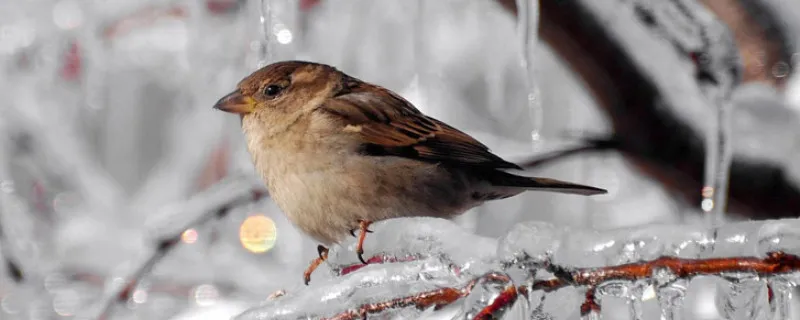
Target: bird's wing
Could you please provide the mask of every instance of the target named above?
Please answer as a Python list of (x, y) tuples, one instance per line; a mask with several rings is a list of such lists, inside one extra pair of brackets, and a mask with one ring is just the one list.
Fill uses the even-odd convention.
[(384, 88), (360, 82), (344, 89), (341, 93), (325, 102), (321, 109), (340, 118), (342, 122), (342, 130), (356, 133), (363, 142), (362, 146), (365, 153), (377, 156), (384, 155), (405, 157), (430, 162), (438, 162), (486, 168), (507, 168), (522, 169), (515, 164), (506, 161), (489, 151), (488, 147), (466, 134), (444, 123), (423, 114), (409, 102), (398, 95)]

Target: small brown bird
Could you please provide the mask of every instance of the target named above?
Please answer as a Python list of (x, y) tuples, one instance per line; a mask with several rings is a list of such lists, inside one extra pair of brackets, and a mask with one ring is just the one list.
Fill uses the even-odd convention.
[[(491, 153), (487, 147), (470, 136), (440, 121), (424, 115), (409, 102), (392, 91), (349, 76), (328, 65), (301, 61), (283, 61), (263, 67), (242, 80), (236, 90), (219, 100), (213, 108), (240, 115), (248, 149), (257, 170), (267, 185), (270, 195), (294, 225), (321, 243), (328, 245), (339, 242), (349, 233), (360, 230), (357, 252), (360, 260), (364, 263), (362, 245), (369, 223), (399, 217), (424, 216), (450, 218), (490, 200), (503, 199), (531, 190), (590, 195), (606, 193), (603, 189), (544, 178), (518, 176), (503, 170), (522, 168)], [(304, 274), (307, 284), (311, 273), (326, 257), (327, 249), (319, 245), (320, 256)]]

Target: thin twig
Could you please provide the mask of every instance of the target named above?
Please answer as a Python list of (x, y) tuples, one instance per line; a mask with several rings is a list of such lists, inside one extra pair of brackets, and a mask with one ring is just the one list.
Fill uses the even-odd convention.
[(578, 138), (582, 143), (581, 145), (573, 147), (541, 154), (527, 160), (521, 162), (520, 166), (524, 168), (530, 168), (542, 166), (565, 158), (570, 156), (592, 152), (600, 152), (614, 150), (620, 150), (620, 146), (615, 138), (600, 138), (588, 137), (586, 138)]
[[(428, 309), (432, 307), (436, 309), (446, 306), (470, 294), (477, 283), (482, 280), (510, 282), (510, 278), (505, 275), (497, 273), (489, 273), (469, 281), (463, 288), (453, 288), (447, 287), (420, 293), (410, 296), (397, 298), (387, 301), (362, 305), (357, 308), (346, 311), (327, 318), (322, 318), (325, 320), (346, 320), (365, 319), (367, 315), (383, 312), (388, 310), (413, 306), (420, 310)], [(517, 289), (512, 285), (507, 288), (486, 307), (473, 317), (474, 320), (492, 319), (493, 313), (509, 305), (513, 304), (517, 297)]]
[[(187, 229), (193, 226), (200, 225), (212, 219), (224, 217), (230, 209), (244, 202), (249, 202), (258, 200), (267, 194), (261, 189), (256, 189), (251, 181), (237, 176), (223, 181), (183, 203), (169, 206), (167, 208), (179, 208), (174, 212), (167, 210), (163, 213), (167, 216), (165, 220), (160, 220), (154, 231), (154, 247), (151, 252), (125, 280), (124, 285), (109, 289), (93, 308), (88, 309), (88, 314), (77, 318), (84, 319), (107, 319), (116, 303), (127, 299), (140, 281), (150, 273), (154, 266), (164, 258), (180, 242), (181, 234)], [(173, 224), (176, 220), (180, 220), (178, 224)]]
[(780, 252), (769, 252), (766, 258), (742, 257), (702, 259), (684, 259), (672, 257), (662, 257), (652, 261), (627, 264), (623, 265), (598, 268), (580, 269), (570, 273), (568, 277), (538, 281), (533, 284), (532, 290), (542, 290), (549, 292), (568, 286), (595, 286), (611, 280), (636, 280), (650, 278), (654, 270), (667, 269), (678, 278), (689, 278), (700, 275), (712, 275), (730, 272), (749, 272), (761, 275), (771, 275), (791, 272), (800, 270), (800, 257)]

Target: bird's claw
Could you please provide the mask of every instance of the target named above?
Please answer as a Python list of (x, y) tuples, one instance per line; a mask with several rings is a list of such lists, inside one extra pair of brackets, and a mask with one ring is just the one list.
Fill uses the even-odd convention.
[[(363, 257), (364, 250), (363, 249), (363, 244), (365, 240), (366, 233), (371, 233), (373, 232), (367, 228), (373, 222), (365, 220), (358, 220), (360, 233), (358, 237), (358, 240), (356, 248), (356, 252), (359, 259), (364, 265), (368, 264)], [(353, 233), (354, 237), (356, 235)]]
[(304, 284), (307, 286), (310, 282), (310, 276), (321, 263), (327, 259), (328, 253), (328, 249), (321, 245), (318, 245), (317, 249), (318, 251), (318, 258), (314, 259), (304, 273)]
[(364, 264), (368, 264), (363, 257), (363, 249), (359, 248), (356, 251), (358, 259)]
[(349, 230), (349, 232), (353, 237), (357, 237), (355, 233), (358, 230), (362, 230), (367, 233), (373, 233), (373, 231), (366, 228), (364, 226), (363, 230), (361, 226), (363, 224), (367, 224), (367, 225), (371, 224), (371, 222), (366, 220), (358, 219), (360, 220), (357, 220), (360, 226), (359, 228), (354, 228)]

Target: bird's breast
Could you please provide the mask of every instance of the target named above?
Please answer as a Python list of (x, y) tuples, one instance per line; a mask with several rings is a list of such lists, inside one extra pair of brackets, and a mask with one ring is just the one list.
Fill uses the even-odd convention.
[(432, 216), (447, 217), (461, 213), (474, 205), (469, 199), (470, 182), (464, 177), (444, 169), (436, 164), (424, 163), (402, 158), (388, 157), (370, 157), (319, 148), (300, 153), (277, 150), (270, 154), (257, 157), (262, 161), (257, 165), (266, 181), (272, 198), (296, 226), (319, 241), (328, 244), (349, 235), (349, 231), (357, 226), (359, 220), (377, 221), (402, 216)]

